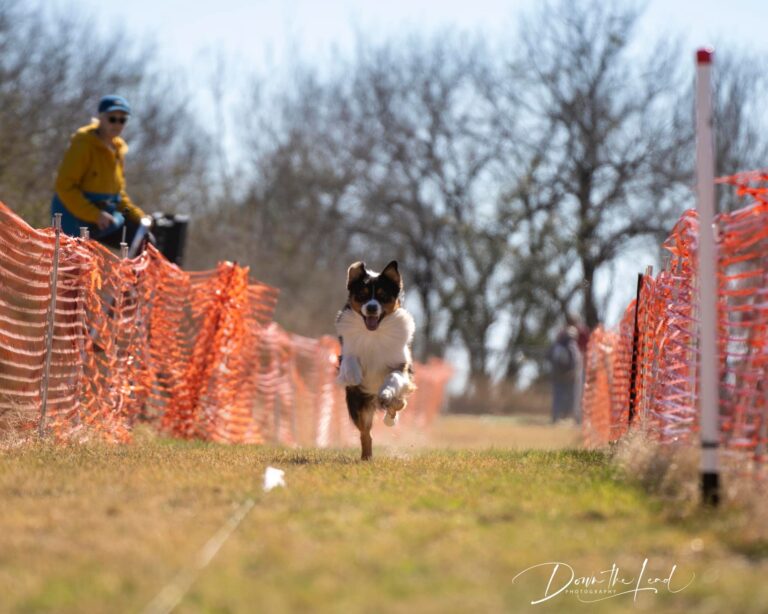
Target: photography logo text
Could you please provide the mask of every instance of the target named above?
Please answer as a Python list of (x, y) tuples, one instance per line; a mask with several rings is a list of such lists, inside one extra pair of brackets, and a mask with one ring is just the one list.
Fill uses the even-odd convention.
[(560, 595), (569, 595), (584, 603), (591, 603), (628, 595), (636, 602), (639, 593), (649, 593), (656, 594), (660, 592), (679, 593), (689, 586), (695, 578), (695, 574), (681, 574), (676, 563), (662, 573), (652, 572), (648, 569), (649, 558), (645, 558), (639, 571), (626, 571), (613, 562), (609, 568), (585, 575), (577, 575), (576, 570), (567, 563), (557, 561), (536, 564), (520, 572), (512, 579), (513, 583), (522, 581), (523, 577), (527, 575), (529, 581), (536, 577), (536, 581), (541, 581), (541, 573), (530, 573), (534, 570), (543, 570), (544, 574), (541, 589), (536, 592), (537, 598), (530, 602), (533, 605), (544, 603)]

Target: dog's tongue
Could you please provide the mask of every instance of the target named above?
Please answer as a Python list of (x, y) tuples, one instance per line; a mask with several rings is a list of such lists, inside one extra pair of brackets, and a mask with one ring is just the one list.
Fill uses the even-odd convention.
[(369, 331), (373, 331), (377, 329), (379, 324), (379, 320), (378, 316), (365, 316), (364, 321), (366, 326)]

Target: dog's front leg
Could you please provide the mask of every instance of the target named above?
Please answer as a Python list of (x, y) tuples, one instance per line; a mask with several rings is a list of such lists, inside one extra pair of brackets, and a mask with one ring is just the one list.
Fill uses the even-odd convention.
[(406, 405), (406, 401), (402, 398), (404, 393), (408, 387), (408, 378), (402, 371), (397, 370), (389, 373), (385, 379), (379, 391), (378, 398), (380, 406), (387, 411), (383, 422), (388, 426), (394, 426), (397, 420), (397, 412), (403, 409)]
[(348, 387), (353, 386), (359, 386), (362, 382), (363, 378), (362, 369), (359, 359), (353, 355), (342, 355), (337, 378), (337, 382), (340, 384)]

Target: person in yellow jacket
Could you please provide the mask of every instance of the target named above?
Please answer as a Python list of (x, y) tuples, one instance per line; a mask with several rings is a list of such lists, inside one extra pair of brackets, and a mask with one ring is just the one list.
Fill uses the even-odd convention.
[(98, 120), (77, 130), (73, 136), (59, 168), (51, 206), (52, 214), (62, 213), (62, 231), (69, 235), (78, 237), (82, 226), (88, 227), (91, 237), (111, 247), (118, 247), (122, 239), (124, 225), (126, 229), (126, 241), (130, 245), (145, 213), (131, 201), (125, 190), (124, 161), (128, 146), (120, 136), (131, 112), (130, 106), (125, 98), (115, 95), (102, 97), (98, 106)]

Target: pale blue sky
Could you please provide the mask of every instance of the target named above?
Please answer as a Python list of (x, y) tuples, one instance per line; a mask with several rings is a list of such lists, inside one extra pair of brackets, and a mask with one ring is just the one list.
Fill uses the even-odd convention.
[[(402, 31), (432, 32), (448, 27), (486, 33), (491, 40), (501, 41), (514, 38), (520, 15), (536, 7), (542, 0), (124, 0), (26, 0), (39, 6), (94, 17), (100, 29), (111, 30), (118, 25), (138, 38), (157, 42), (160, 60), (181, 68), (197, 93), (192, 102), (207, 123), (215, 121), (214, 99), (230, 112), (242, 99), (243, 89), (254, 74), (268, 75), (283, 74), (299, 59), (323, 66), (337, 54), (352, 50), (358, 38), (380, 40)], [(651, 43), (665, 34), (683, 37), (690, 50), (689, 57), (693, 70), (694, 48), (713, 42), (723, 45), (749, 46), (768, 54), (768, 0), (648, 0), (636, 44)], [(223, 99), (213, 94), (211, 82), (218, 56), (225, 60)], [(224, 136), (229, 154), (237, 158), (237, 145), (228, 130)]]
[[(447, 25), (501, 34), (515, 27), (517, 15), (537, 5), (537, 0), (340, 0), (129, 0), (122, 2), (99, 0), (42, 0), (43, 6), (69, 7), (70, 11), (81, 9), (94, 16), (104, 26), (121, 24), (139, 36), (151, 35), (160, 42), (163, 55), (188, 66), (210, 49), (221, 48), (259, 69), (279, 69), (286, 58), (295, 55), (298, 49), (304, 58), (325, 57), (333, 47), (342, 51), (353, 45), (356, 30), (375, 36), (385, 36), (400, 29), (434, 30)], [(725, 43), (742, 42), (768, 52), (768, 38), (765, 25), (768, 20), (768, 0), (648, 0), (642, 31), (650, 35), (665, 32), (676, 32), (686, 36), (692, 48), (715, 40)]]
[[(243, 90), (253, 74), (272, 75), (285, 73), (295, 61), (305, 60), (323, 66), (339, 53), (351, 51), (359, 38), (379, 40), (403, 31), (433, 32), (448, 27), (485, 33), (492, 40), (514, 39), (520, 15), (536, 7), (542, 0), (125, 0), (27, 0), (42, 6), (92, 16), (104, 31), (119, 25), (138, 38), (157, 42), (159, 58), (181, 68), (195, 90), (194, 105), (208, 123), (215, 121), (211, 80), (216, 58), (221, 57), (227, 70), (221, 77), (224, 84), (224, 99), (216, 98), (228, 112), (240, 101)], [(636, 44), (650, 43), (665, 34), (683, 37), (690, 50), (691, 69), (695, 48), (713, 42), (723, 45), (750, 46), (768, 54), (768, 0), (648, 0)], [(236, 152), (237, 146), (232, 142), (227, 151)]]

